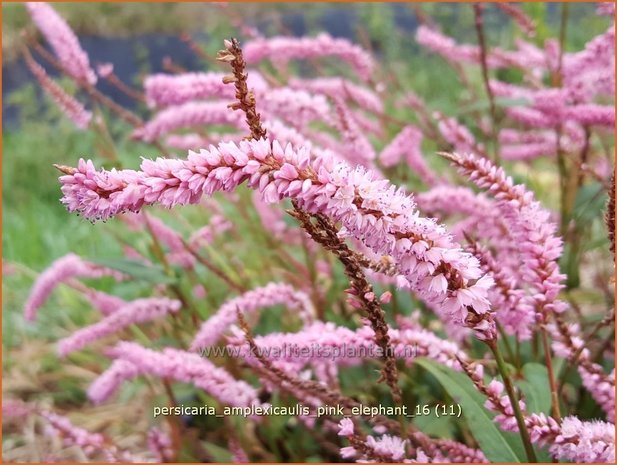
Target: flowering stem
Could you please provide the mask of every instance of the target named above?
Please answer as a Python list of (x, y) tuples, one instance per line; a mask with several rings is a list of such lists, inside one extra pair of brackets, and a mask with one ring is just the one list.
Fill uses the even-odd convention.
[(196, 248), (192, 246), (183, 240), (184, 245), (196, 260), (221, 279), (230, 287), (242, 293), (248, 290), (246, 287), (239, 284), (235, 282), (223, 271), (203, 256), (199, 252)]
[(317, 220), (317, 225), (313, 224), (310, 215), (298, 208), (296, 201), (291, 201), (296, 211), (290, 212), (301, 224), (313, 240), (332, 252), (344, 266), (345, 273), (349, 279), (352, 288), (357, 298), (366, 312), (372, 328), (375, 333), (375, 342), (382, 349), (384, 365), (382, 370), (381, 377), (390, 388), (395, 404), (401, 404), (402, 396), (398, 381), (398, 371), (393, 349), (390, 340), (383, 310), (376, 299), (366, 297), (373, 293), (373, 288), (367, 280), (355, 255), (337, 235), (335, 228), (328, 219), (320, 215), (314, 215)]
[(511, 379), (507, 372), (506, 366), (496, 341), (487, 341), (487, 345), (494, 354), (498, 370), (502, 377), (516, 420), (526, 454), (530, 463), (537, 463), (537, 459), (525, 422)]
[(559, 422), (561, 421), (561, 417), (558, 394), (558, 390), (553, 367), (552, 360), (548, 338), (548, 335), (545, 327), (541, 328), (543, 346), (545, 357), (545, 361), (548, 373), (551, 396), (552, 412), (554, 418)]
[(518, 362), (515, 357), (510, 344), (507, 338), (507, 334), (506, 334), (502, 325), (497, 320), (496, 325), (496, 326), (498, 330), (505, 347), (508, 356), (512, 362), (517, 364), (518, 367)]
[(482, 5), (478, 3), (474, 3), (475, 26), (478, 38), (480, 49), (480, 56), (483, 80), (485, 88), (489, 101), (490, 111), (492, 123), (491, 126), (491, 139), (493, 143), (494, 155), (494, 159), (497, 164), (499, 161), (499, 152), (497, 144), (496, 132), (497, 128), (497, 117), (494, 96), (489, 81), (487, 59), (487, 49), (483, 26), (482, 13)]
[[(567, 190), (567, 183), (568, 173), (564, 154), (561, 145), (562, 126), (559, 124), (556, 130), (557, 158), (560, 181), (560, 196), (561, 200), (560, 211), (561, 215), (560, 230), (560, 235), (565, 236), (568, 223), (568, 209), (566, 204)], [(569, 9), (569, 5), (565, 2), (562, 7), (559, 37), (559, 53), (557, 69), (553, 74), (552, 79), (554, 87), (561, 87), (562, 81), (562, 75), (563, 53), (564, 49), (568, 15)]]

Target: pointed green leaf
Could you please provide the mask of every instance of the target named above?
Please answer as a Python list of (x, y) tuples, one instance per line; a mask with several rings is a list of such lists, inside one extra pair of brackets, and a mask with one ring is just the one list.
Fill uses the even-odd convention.
[(493, 420), (495, 414), (489, 411), (484, 407), (485, 399), (483, 395), (477, 391), (467, 376), (428, 359), (418, 358), (415, 362), (435, 377), (456, 403), (461, 405), (463, 415), (471, 431), (488, 460), (492, 462), (504, 462), (517, 463), (526, 460), (521, 441), (514, 434), (501, 432)]
[(126, 259), (117, 259), (95, 258), (93, 259), (87, 259), (92, 263), (116, 270), (134, 278), (154, 283), (172, 284), (177, 280), (172, 276), (167, 275), (161, 267), (154, 265), (146, 265), (138, 261)]

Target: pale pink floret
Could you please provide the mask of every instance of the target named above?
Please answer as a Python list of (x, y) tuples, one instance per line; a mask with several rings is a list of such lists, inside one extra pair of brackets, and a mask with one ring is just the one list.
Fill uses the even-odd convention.
[(555, 458), (560, 459), (570, 460), (574, 462), (596, 462), (615, 463), (615, 425), (609, 423), (597, 421), (584, 422), (575, 417), (565, 417), (562, 423), (560, 432), (550, 446), (550, 452)]
[(97, 64), (96, 69), (97, 73), (100, 77), (105, 79), (109, 78), (113, 75), (114, 71), (114, 67), (113, 63), (108, 62), (106, 63)]
[(261, 308), (269, 307), (277, 305), (285, 305), (302, 319), (304, 323), (310, 323), (314, 318), (315, 311), (308, 295), (284, 283), (270, 283), (265, 286), (254, 289), (224, 303), (215, 314), (211, 316), (202, 324), (191, 345), (191, 350), (196, 351), (214, 344), (222, 337), (225, 330), (237, 321), (237, 312), (252, 313)]
[(194, 133), (190, 133), (186, 134), (171, 134), (165, 137), (165, 145), (172, 148), (185, 151), (190, 150), (197, 150), (201, 147), (207, 146), (210, 144), (219, 142), (223, 139), (215, 136), (214, 140), (210, 135), (207, 137)]
[(130, 325), (154, 320), (179, 311), (181, 307), (181, 302), (177, 300), (173, 300), (165, 298), (150, 298), (146, 299), (138, 299), (128, 303), (124, 306), (102, 320), (92, 325), (84, 327), (75, 332), (70, 336), (61, 340), (58, 347), (59, 354), (64, 357), (74, 351), (79, 350), (91, 343), (106, 336), (117, 333)]
[[(268, 204), (264, 202), (259, 192), (253, 192), (252, 201), (254, 207), (261, 220), (262, 226), (278, 240), (282, 241), (287, 244), (297, 245), (302, 244), (307, 234), (297, 228), (293, 228), (285, 221), (283, 211), (275, 205)], [(309, 241), (304, 241), (309, 248), (314, 248), (314, 243)]]
[(246, 43), (243, 47), (244, 57), (248, 63), (255, 63), (267, 58), (278, 63), (285, 63), (294, 59), (308, 59), (327, 56), (334, 56), (350, 64), (361, 79), (368, 80), (375, 66), (373, 60), (369, 54), (361, 48), (345, 39), (331, 37), (326, 32), (314, 37), (293, 38), (289, 37), (259, 38)]
[(67, 24), (49, 4), (42, 2), (28, 2), (26, 6), (31, 16), (33, 21), (51, 46), (63, 67), (69, 75), (78, 80), (92, 84), (96, 83), (96, 76), (90, 65), (88, 56), (82, 48), (76, 36)]
[(613, 2), (598, 2), (598, 7), (597, 5), (596, 13), (599, 15), (605, 16), (609, 16), (613, 17), (615, 13), (615, 3)]
[(196, 230), (190, 237), (188, 242), (190, 246), (199, 248), (207, 244), (211, 244), (219, 236), (233, 228), (233, 224), (220, 214), (215, 214), (210, 217), (208, 224)]
[(69, 254), (54, 261), (51, 266), (42, 273), (38, 278), (31, 289), (29, 296), (24, 306), (24, 314), (26, 319), (31, 320), (35, 320), (37, 311), (45, 302), (51, 293), (58, 285), (66, 282), (75, 277), (98, 278), (106, 276), (113, 276), (119, 280), (123, 277), (121, 273), (83, 260), (75, 254)]
[(469, 129), (454, 118), (448, 118), (438, 112), (434, 112), (434, 117), (438, 122), (438, 129), (443, 138), (454, 147), (456, 151), (465, 152), (474, 152), (483, 147), (477, 144), (475, 138)]
[[(143, 205), (158, 203), (168, 207), (198, 202), (202, 195), (210, 195), (216, 191), (231, 191), (247, 180), (250, 188), (259, 189), (266, 202), (280, 202), (283, 197), (293, 197), (307, 212), (322, 213), (343, 224), (340, 234), (355, 237), (378, 254), (392, 256), (412, 289), (422, 295), (423, 300), (441, 308), (451, 320), (460, 324), (465, 320), (470, 307), (479, 315), (490, 311), (487, 293), (493, 281), (482, 274), (477, 259), (460, 248), (443, 227), (435, 221), (420, 216), (411, 197), (385, 180), (376, 178), (373, 173), (326, 156), (313, 160), (305, 149), (296, 150), (289, 144), (284, 150), (277, 142), (259, 141), (242, 141), (239, 145), (227, 143), (198, 152), (190, 152), (188, 160), (172, 159), (143, 160), (142, 171), (96, 171), (90, 162), (81, 161), (76, 172), (60, 178), (64, 195), (62, 200), (69, 210), (80, 212), (90, 219), (108, 218), (124, 211), (138, 211)], [(442, 274), (441, 269), (446, 270), (446, 279), (458, 276), (455, 287), (447, 289), (430, 284)]]
[(389, 457), (395, 462), (400, 462), (405, 456), (405, 450), (408, 440), (404, 440), (396, 436), (384, 435), (377, 439), (369, 435), (366, 439), (366, 444), (379, 454), (383, 456)]
[(163, 221), (150, 215), (139, 215), (136, 217), (142, 220), (149, 231), (158, 243), (169, 250), (166, 256), (169, 263), (180, 266), (184, 268), (192, 268), (196, 261), (193, 255), (186, 248), (181, 234), (165, 224)]
[(287, 87), (283, 87), (260, 92), (256, 92), (256, 97), (259, 101), (266, 119), (278, 118), (288, 123), (296, 128), (305, 128), (309, 123), (317, 121), (332, 125), (332, 117), (330, 107), (326, 98), (322, 95), (309, 93), (303, 90), (295, 90)]
[(354, 426), (353, 421), (349, 418), (343, 418), (339, 423), (339, 429), (340, 427), (338, 434), (340, 436), (350, 436), (354, 434)]
[(33, 412), (33, 408), (29, 405), (22, 401), (17, 399), (10, 399), (3, 396), (2, 403), (2, 416), (6, 419), (23, 419), (28, 416)]
[[(513, 67), (520, 69), (533, 80), (539, 80), (551, 68), (552, 62), (548, 58), (548, 52), (539, 48), (533, 44), (519, 39), (516, 43), (516, 50), (505, 50), (495, 47), (488, 51), (486, 61), (489, 68), (493, 69)], [(475, 45), (459, 44), (452, 38), (445, 35), (440, 32), (422, 24), (416, 31), (416, 40), (421, 45), (440, 55), (458, 68), (461, 64), (480, 64), (481, 56), (479, 47)]]

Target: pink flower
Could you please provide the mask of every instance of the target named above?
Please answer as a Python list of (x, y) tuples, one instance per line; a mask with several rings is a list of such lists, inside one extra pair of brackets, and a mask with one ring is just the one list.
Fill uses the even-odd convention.
[(367, 436), (366, 444), (380, 455), (390, 457), (395, 462), (400, 462), (405, 456), (405, 448), (408, 441), (395, 436), (384, 435), (380, 438), (376, 439), (372, 436)]
[(339, 423), (339, 427), (340, 429), (338, 433), (339, 436), (350, 436), (354, 434), (354, 426), (353, 421), (349, 418), (343, 418)]
[(333, 38), (327, 34), (323, 33), (315, 37), (294, 38), (290, 37), (258, 38), (243, 45), (244, 58), (250, 65), (266, 58), (270, 58), (277, 63), (286, 63), (293, 59), (307, 59), (326, 56), (334, 56), (350, 64), (361, 79), (368, 80), (374, 68), (374, 62), (368, 53), (345, 39)]
[(59, 354), (64, 357), (70, 353), (81, 349), (92, 342), (104, 337), (118, 332), (131, 325), (150, 321), (179, 311), (181, 307), (181, 302), (177, 300), (173, 300), (165, 298), (151, 298), (149, 299), (138, 299), (127, 304), (102, 320), (92, 325), (82, 328), (75, 332), (70, 336), (61, 340), (58, 347)]
[(105, 401), (115, 393), (124, 382), (135, 378), (142, 373), (134, 364), (127, 361), (119, 359), (113, 361), (110, 367), (97, 378), (89, 387), (87, 393), (89, 399), (97, 405)]
[(458, 166), (460, 172), (465, 175), (481, 188), (485, 188), (496, 198), (498, 207), (510, 229), (510, 234), (519, 247), (522, 262), (521, 279), (535, 290), (533, 294), (521, 300), (522, 305), (532, 305), (538, 315), (546, 318), (548, 311), (562, 312), (563, 306), (556, 298), (563, 285), (564, 275), (560, 273), (557, 261), (562, 252), (562, 241), (556, 234), (556, 225), (551, 222), (549, 213), (535, 200), (532, 192), (527, 191), (523, 185), (514, 185), (512, 179), (506, 175), (502, 168), (498, 168), (486, 159), (480, 159), (470, 155), (454, 155), (447, 157)]
[(551, 455), (556, 459), (567, 460), (577, 463), (615, 463), (615, 428), (614, 424), (598, 421), (584, 421), (572, 416), (564, 418), (560, 426), (553, 419), (542, 414), (533, 414), (526, 420), (532, 439), (540, 445), (548, 444)]
[(228, 447), (233, 459), (233, 463), (251, 463), (248, 456), (237, 439), (230, 435), (228, 442)]
[(173, 131), (180, 128), (191, 127), (197, 127), (205, 125), (227, 125), (239, 128), (244, 128), (244, 122), (241, 114), (237, 112), (233, 112), (228, 109), (227, 102), (196, 102), (190, 101), (179, 105), (170, 106), (156, 114), (155, 117), (133, 132), (133, 137), (140, 139), (146, 142), (152, 142), (162, 135)]
[[(256, 344), (268, 358), (287, 364), (295, 365), (297, 370), (307, 365), (315, 366), (333, 363), (338, 366), (356, 366), (362, 363), (368, 358), (379, 358), (379, 352), (374, 340), (374, 331), (368, 326), (355, 330), (335, 325), (331, 322), (316, 322), (295, 333), (271, 333), (267, 335), (255, 337)], [(397, 329), (389, 328), (388, 332), (394, 356), (403, 359), (407, 365), (411, 365), (416, 357), (427, 357), (456, 370), (461, 369), (458, 359), (467, 360), (467, 355), (455, 343), (442, 339), (430, 331), (421, 328)], [(247, 361), (254, 362), (254, 357), (242, 335), (238, 334), (228, 337), (228, 344), (232, 347), (238, 347), (243, 350), (233, 352), (243, 355)]]
[(92, 119), (92, 113), (86, 110), (84, 106), (73, 97), (69, 95), (54, 81), (48, 76), (43, 68), (39, 64), (35, 62), (29, 54), (25, 54), (26, 63), (46, 93), (51, 96), (61, 110), (75, 125), (78, 129), (86, 129), (89, 125)]
[[(284, 149), (276, 142), (260, 141), (242, 141), (239, 145), (227, 143), (198, 152), (190, 152), (188, 160), (172, 159), (143, 160), (141, 172), (129, 170), (96, 172), (90, 162), (81, 161), (76, 171), (60, 178), (64, 195), (62, 201), (70, 211), (79, 211), (90, 219), (108, 218), (124, 211), (138, 211), (143, 205), (157, 203), (170, 207), (180, 204), (197, 203), (203, 194), (210, 195), (216, 191), (232, 191), (241, 183), (247, 181), (249, 186), (260, 191), (267, 202), (279, 201), (284, 197), (294, 197), (303, 209), (314, 213), (322, 213), (343, 225), (340, 234), (353, 236), (377, 254), (392, 256), (412, 289), (420, 294), (424, 300), (436, 306), (448, 301), (450, 319), (462, 325), (469, 308), (481, 315), (489, 310), (487, 291), (491, 280), (483, 277), (477, 259), (466, 253), (450, 237), (444, 227), (432, 220), (420, 216), (411, 197), (385, 180), (375, 178), (374, 174), (359, 167), (355, 169), (326, 155), (313, 161), (305, 149), (296, 150), (290, 144)], [(429, 290), (425, 278), (436, 273), (442, 267), (449, 282), (448, 290), (440, 293)], [(285, 163), (293, 165), (300, 176), (292, 181), (275, 177)], [(464, 290), (465, 302), (472, 303), (471, 307), (454, 297), (458, 289)], [(426, 250), (411, 246), (421, 243), (431, 244)], [(355, 192), (354, 201), (349, 203), (347, 191)]]
[(77, 446), (83, 449), (86, 454), (89, 455), (106, 447), (103, 435), (96, 433), (92, 433), (86, 430), (73, 425), (71, 421), (66, 417), (48, 411), (44, 411), (40, 414), (48, 423), (52, 430), (61, 437), (64, 443), (68, 446)]
[(42, 2), (28, 2), (26, 6), (34, 22), (51, 46), (63, 67), (69, 75), (77, 80), (92, 84), (96, 83), (96, 76), (94, 72), (90, 67), (88, 56), (81, 47), (76, 36), (67, 24), (49, 4)]
[[(255, 389), (243, 381), (236, 380), (224, 369), (216, 366), (206, 359), (196, 354), (172, 348), (166, 348), (159, 352), (147, 349), (135, 343), (129, 342), (119, 342), (109, 353), (118, 360), (130, 363), (112, 367), (114, 378), (106, 377), (105, 372), (95, 383), (99, 383), (96, 390), (91, 386), (90, 395), (93, 389), (97, 399), (105, 398), (117, 388), (116, 379), (125, 375), (134, 376), (136, 371), (139, 375), (151, 375), (161, 378), (168, 378), (178, 382), (189, 383), (203, 390), (224, 404), (235, 406), (248, 406), (259, 403)], [(105, 382), (106, 388), (101, 390), (101, 377)]]
[(335, 77), (325, 77), (323, 78), (305, 79), (291, 78), (287, 84), (291, 89), (304, 90), (313, 93), (321, 94), (333, 98), (343, 98), (347, 101), (352, 101), (360, 107), (372, 113), (381, 113), (383, 110), (383, 104), (379, 96), (368, 89), (343, 78)]
[[(148, 105), (152, 107), (158, 107), (183, 104), (191, 101), (215, 97), (231, 99), (234, 97), (234, 88), (223, 82), (224, 73), (215, 72), (193, 72), (174, 75), (156, 74), (145, 77), (144, 88)], [(251, 89), (260, 91), (268, 87), (266, 83), (258, 72), (250, 72), (248, 80), (248, 84)]]
[(386, 291), (379, 297), (379, 301), (383, 304), (386, 304), (390, 302), (392, 297), (392, 293), (388, 291)]
[(68, 282), (71, 278), (76, 277), (98, 278), (106, 276), (113, 276), (120, 280), (122, 277), (121, 273), (83, 260), (72, 253), (58, 259), (46, 270), (39, 276), (31, 289), (27, 300), (24, 306), (24, 314), (26, 319), (31, 320), (35, 320), (37, 311), (45, 302), (51, 293), (59, 284)]
[(168, 434), (158, 428), (154, 427), (148, 431), (147, 438), (148, 447), (155, 457), (157, 461), (162, 462), (173, 461), (174, 456), (174, 452), (171, 439)]
[(100, 77), (105, 79), (113, 75), (114, 69), (114, 65), (111, 63), (103, 63), (97, 65), (97, 72)]
[(410, 169), (428, 186), (432, 186), (441, 182), (428, 165), (424, 159), (421, 148), (422, 142), (422, 134), (419, 129), (414, 126), (405, 126), (395, 137), (382, 151), (379, 155), (379, 160), (384, 167), (390, 167), (398, 164), (402, 156), (405, 156)]
[(279, 305), (285, 305), (299, 315), (303, 322), (307, 323), (313, 320), (315, 311), (309, 297), (304, 292), (298, 291), (286, 284), (280, 283), (270, 283), (263, 287), (254, 289), (224, 303), (215, 314), (211, 316), (202, 324), (191, 345), (191, 350), (195, 351), (215, 344), (223, 334), (226, 329), (237, 321), (237, 310), (246, 313), (251, 313), (261, 308)]

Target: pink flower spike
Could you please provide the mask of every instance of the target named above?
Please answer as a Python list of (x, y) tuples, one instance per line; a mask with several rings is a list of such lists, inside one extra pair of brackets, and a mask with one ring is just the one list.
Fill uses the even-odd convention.
[(63, 357), (101, 338), (120, 331), (130, 325), (150, 321), (179, 311), (181, 307), (181, 302), (177, 300), (173, 300), (165, 298), (151, 298), (149, 299), (140, 299), (130, 302), (121, 308), (97, 323), (80, 329), (68, 337), (60, 341), (58, 348), (59, 353)]
[(277, 305), (286, 305), (289, 309), (298, 314), (305, 324), (313, 321), (315, 311), (309, 297), (304, 292), (298, 291), (285, 283), (270, 283), (264, 287), (256, 288), (226, 302), (219, 308), (217, 312), (202, 324), (191, 344), (191, 350), (196, 351), (215, 344), (222, 336), (225, 330), (237, 321), (237, 311), (239, 310), (246, 314), (254, 312), (261, 308), (269, 307)]
[(29, 53), (26, 53), (25, 60), (27, 65), (36, 78), (43, 89), (55, 102), (61, 110), (75, 125), (79, 129), (83, 130), (87, 128), (92, 120), (92, 113), (86, 109), (80, 102), (73, 97), (67, 94), (55, 81), (51, 79), (40, 65), (36, 63)]
[[(463, 327), (469, 310), (490, 319), (487, 292), (493, 281), (482, 275), (478, 260), (461, 249), (444, 227), (433, 220), (419, 216), (412, 197), (372, 172), (360, 167), (353, 167), (331, 155), (312, 159), (306, 148), (294, 149), (289, 143), (285, 149), (277, 142), (245, 140), (238, 144), (226, 143), (198, 152), (190, 152), (187, 160), (173, 159), (143, 160), (142, 171), (95, 171), (91, 162), (81, 161), (77, 171), (60, 178), (64, 195), (62, 201), (70, 211), (78, 211), (90, 219), (107, 218), (126, 211), (138, 211), (142, 206), (157, 203), (167, 207), (198, 202), (203, 194), (210, 195), (217, 191), (231, 191), (245, 181), (253, 190), (258, 188), (266, 202), (277, 202), (286, 197), (293, 197), (302, 208), (312, 213), (321, 213), (344, 226), (341, 232), (357, 239), (379, 256), (390, 255), (410, 287), (433, 308), (443, 308), (448, 321)], [(307, 191), (293, 189), (289, 181), (276, 176), (285, 163), (293, 165), (298, 174), (298, 181), (312, 181)], [(448, 289), (436, 293), (428, 279), (441, 265), (449, 270)], [(484, 338), (492, 338), (494, 322), (476, 334)], [(250, 162), (256, 162), (260, 166), (258, 176)], [(455, 295), (458, 289), (462, 291), (460, 296)]]
[(37, 311), (45, 302), (51, 293), (59, 284), (64, 283), (74, 277), (100, 278), (106, 276), (113, 276), (117, 279), (122, 279), (122, 274), (116, 271), (99, 266), (85, 261), (72, 253), (58, 259), (46, 270), (39, 276), (30, 291), (30, 294), (24, 306), (24, 314), (26, 319), (31, 320), (35, 320)]
[(307, 59), (326, 56), (335, 56), (352, 65), (359, 77), (364, 80), (368, 80), (375, 66), (374, 61), (367, 52), (345, 39), (334, 38), (327, 34), (323, 33), (315, 37), (308, 37), (294, 38), (290, 37), (258, 38), (243, 45), (244, 59), (250, 64), (256, 63), (266, 58), (270, 58), (277, 63), (285, 63), (293, 59)]
[(26, 6), (34, 22), (51, 46), (63, 67), (69, 75), (78, 80), (92, 84), (96, 84), (96, 75), (90, 66), (88, 55), (82, 49), (76, 36), (65, 21), (48, 3), (40, 2), (27, 2)]

